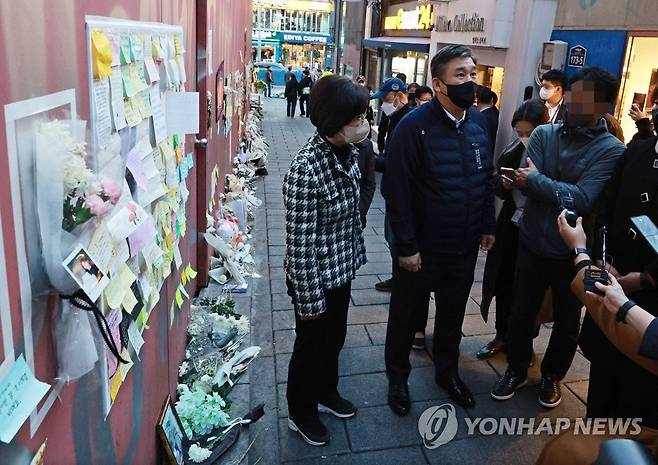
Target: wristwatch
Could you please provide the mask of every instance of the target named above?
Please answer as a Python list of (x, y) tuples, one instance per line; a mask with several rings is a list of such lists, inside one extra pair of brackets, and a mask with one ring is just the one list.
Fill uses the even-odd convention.
[(633, 307), (637, 305), (634, 301), (630, 300), (629, 300), (624, 303), (624, 304), (620, 306), (616, 314), (616, 321), (619, 322), (627, 323), (626, 320), (626, 316), (629, 310)]
[(588, 249), (580, 247), (576, 247), (570, 251), (572, 257), (574, 258), (578, 256), (580, 254), (585, 254), (589, 255), (589, 253)]

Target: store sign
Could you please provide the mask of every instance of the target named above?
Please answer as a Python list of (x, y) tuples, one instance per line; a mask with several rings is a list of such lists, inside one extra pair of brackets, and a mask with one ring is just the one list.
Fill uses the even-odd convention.
[(313, 44), (318, 44), (325, 45), (331, 43), (331, 36), (327, 35), (296, 33), (280, 32), (280, 41), (288, 43)]
[(587, 53), (587, 49), (581, 45), (576, 45), (578, 46), (571, 47), (569, 51), (567, 63), (569, 67), (583, 67), (585, 64)]
[(278, 38), (278, 34), (276, 31), (266, 30), (262, 30), (254, 29), (253, 31), (252, 40), (277, 40)]
[(509, 13), (514, 11), (515, 0), (461, 0), (457, 2), (441, 3), (436, 8), (435, 28), (431, 40), (440, 43), (482, 46), (502, 48), (508, 47), (511, 35), (513, 16)]
[(428, 30), (432, 29), (433, 6), (430, 3), (425, 5), (419, 6), (412, 10), (405, 10), (402, 8), (398, 9), (396, 16), (388, 16), (385, 18), (384, 27), (385, 30)]

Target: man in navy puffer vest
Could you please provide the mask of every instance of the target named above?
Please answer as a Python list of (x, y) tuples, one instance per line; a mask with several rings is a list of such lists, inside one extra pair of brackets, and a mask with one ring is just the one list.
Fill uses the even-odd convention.
[(394, 280), (388, 320), (385, 354), (389, 386), (388, 401), (391, 408), (397, 415), (407, 415), (410, 405), (407, 382), (410, 371), (409, 356), (414, 335), (414, 310), (428, 293), (435, 292), (436, 312), (433, 345), (436, 383), (447, 391), (456, 402), (465, 407), (474, 406), (473, 396), (458, 375), (459, 344), (466, 305), (473, 281), (479, 246), (488, 250), (493, 244), (495, 226), (493, 160), (485, 118), (473, 106), (475, 95), (476, 65), (469, 49), (463, 46), (451, 45), (440, 50), (433, 58), (431, 64), (432, 82), (436, 97), (429, 104), (421, 106), (403, 118), (391, 136), (383, 179), (387, 213), (393, 233), (393, 246), (398, 257), (399, 277)]

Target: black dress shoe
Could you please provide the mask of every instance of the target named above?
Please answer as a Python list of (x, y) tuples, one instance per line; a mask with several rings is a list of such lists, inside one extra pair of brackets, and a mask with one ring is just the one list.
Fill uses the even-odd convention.
[(474, 407), (475, 401), (471, 392), (464, 382), (456, 375), (450, 377), (436, 380), (437, 384), (448, 392), (453, 400), (463, 407), (468, 408)]
[(375, 284), (375, 289), (382, 292), (391, 292), (392, 290), (392, 278), (389, 278), (389, 279), (379, 282)]
[(504, 375), (498, 381), (491, 392), (492, 398), (499, 401), (511, 399), (515, 394), (516, 390), (524, 386), (527, 382), (527, 375), (522, 375), (517, 373), (510, 369), (508, 369)]
[(506, 346), (505, 342), (497, 338), (495, 338), (486, 344), (475, 354), (478, 359), (487, 359), (492, 357), (498, 353), (505, 350)]
[(388, 402), (389, 406), (394, 413), (400, 416), (405, 416), (409, 413), (410, 407), (410, 401), (407, 383), (389, 383), (388, 396)]

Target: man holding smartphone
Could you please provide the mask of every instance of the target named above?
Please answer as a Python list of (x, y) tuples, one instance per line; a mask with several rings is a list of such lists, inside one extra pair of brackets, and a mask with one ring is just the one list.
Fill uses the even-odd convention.
[(619, 84), (617, 78), (602, 68), (583, 68), (570, 79), (571, 89), (564, 95), (567, 108), (564, 124), (541, 126), (534, 130), (528, 143), (527, 156), (528, 167), (517, 169), (514, 187), (524, 189), (527, 199), (520, 225), (515, 285), (516, 294), (508, 324), (508, 369), (491, 391), (491, 396), (498, 401), (513, 398), (516, 390), (526, 384), (536, 318), (547, 288), (551, 286), (553, 298), (554, 322), (552, 333), (541, 366), (542, 379), (538, 389), (538, 402), (546, 408), (556, 407), (561, 401), (560, 381), (566, 374), (576, 352), (580, 320), (579, 303), (569, 288), (575, 272), (569, 251), (560, 237), (555, 219), (561, 210), (566, 199), (573, 201), (573, 207), (581, 216), (589, 213), (614, 170), (616, 164), (624, 150), (624, 145), (608, 132), (603, 116), (616, 99)]

